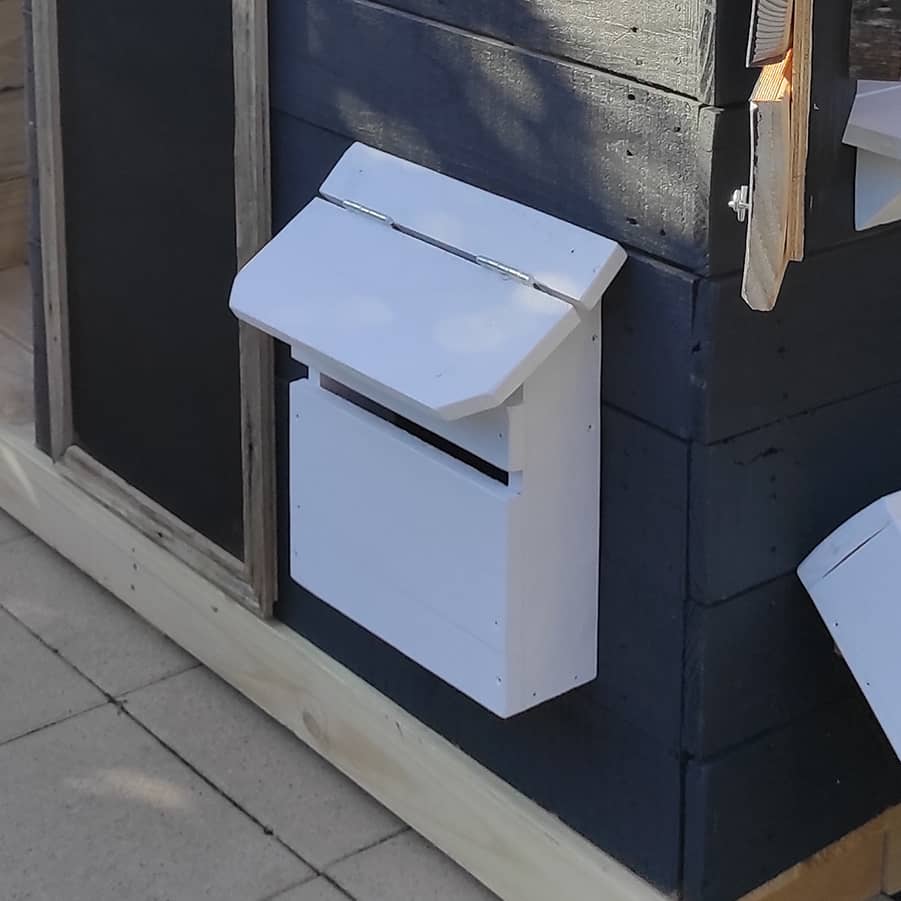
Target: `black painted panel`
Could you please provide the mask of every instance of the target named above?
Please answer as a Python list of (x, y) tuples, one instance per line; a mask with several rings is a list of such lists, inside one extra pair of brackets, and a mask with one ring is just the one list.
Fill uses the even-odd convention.
[(803, 264), (790, 266), (776, 311), (765, 315), (750, 310), (740, 298), (740, 280), (700, 281), (693, 332), (697, 348), (693, 400), (697, 406), (695, 435), (703, 442), (714, 442), (894, 382), (901, 381), (901, 304), (898, 299), (901, 282), (901, 234), (885, 234), (808, 257)]
[(634, 0), (626, 4), (616, 0), (402, 0), (382, 0), (387, 5), (497, 38), (512, 44), (577, 61), (720, 105), (747, 100), (757, 75), (748, 71), (744, 63), (750, 17), (750, 0), (722, 0), (708, 5), (707, 15), (699, 15), (696, 0), (674, 3), (670, 0)]
[(693, 364), (693, 325), (696, 279), (680, 270), (633, 254), (604, 296), (602, 303), (602, 389), (604, 401), (626, 411), (679, 437), (691, 437), (696, 393), (700, 390), (690, 378)]
[(238, 556), (243, 552), (237, 325), (226, 304), (236, 266), (235, 241), (231, 4), (226, 0), (136, 5), (107, 0), (86, 0), (77, 4), (60, 4), (59, 17), (63, 148), (65, 169), (68, 280), (75, 426), (79, 444), (101, 462), (194, 527)]
[(734, 185), (747, 178), (747, 114), (742, 108), (725, 113), (688, 99), (595, 70), (537, 55), (401, 13), (364, 0), (275, 0), (271, 8), (272, 100), (276, 109), (440, 170), (693, 269), (727, 271), (738, 268), (743, 251), (743, 230), (723, 201), (709, 206), (712, 184)]
[(898, 490), (901, 480), (901, 385), (894, 385), (786, 420), (714, 446), (692, 448), (690, 534), (690, 595), (701, 603), (721, 600), (776, 577), (793, 571), (810, 551), (853, 514), (885, 494)]
[(712, 607), (691, 603), (687, 615), (685, 678), (684, 740), (686, 752), (699, 757), (709, 757), (775, 727), (784, 726), (816, 708), (824, 707), (854, 691), (854, 682), (842, 659), (835, 652), (833, 642), (808, 594), (794, 573)]
[(687, 901), (731, 901), (823, 848), (901, 800), (901, 766), (860, 695), (846, 703), (798, 722), (705, 764), (690, 764), (687, 771), (684, 897)]

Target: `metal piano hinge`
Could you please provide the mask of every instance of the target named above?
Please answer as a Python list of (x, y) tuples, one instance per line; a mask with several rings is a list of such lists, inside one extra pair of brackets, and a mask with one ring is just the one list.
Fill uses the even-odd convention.
[(350, 211), (362, 214), (374, 219), (386, 225), (393, 227), (395, 223), (391, 217), (353, 201), (343, 199), (338, 201), (341, 207)]
[(476, 256), (475, 261), (478, 265), (497, 272), (505, 276), (513, 278), (531, 287), (536, 287), (536, 282), (535, 278), (527, 273), (486, 257), (480, 256)]

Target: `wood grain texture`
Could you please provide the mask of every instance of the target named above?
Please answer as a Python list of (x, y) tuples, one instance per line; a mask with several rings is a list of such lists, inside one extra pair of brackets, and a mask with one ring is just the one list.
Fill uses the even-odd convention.
[(885, 832), (885, 843), (882, 880), (882, 890), (889, 895), (895, 895), (901, 891), (901, 807), (896, 807), (886, 813), (884, 818)]
[[(686, 828), (684, 897), (693, 901), (720, 901), (742, 895), (831, 844), (901, 800), (901, 767), (863, 699), (858, 697), (801, 720), (706, 763), (689, 762), (686, 781)], [(884, 837), (877, 825), (876, 836), (864, 857), (867, 892), (863, 891), (851, 859), (834, 868), (828, 868), (828, 858), (812, 861), (799, 887), (804, 893), (771, 896), (780, 899), (842, 898), (851, 901), (864, 901), (879, 891)]]
[(807, 174), (810, 143), (810, 129), (814, 44), (814, 0), (794, 0), (794, 13), (791, 94), (791, 175), (787, 243), (787, 256), (789, 260), (800, 261), (804, 259), (806, 244), (806, 224), (808, 215)]
[[(243, 266), (268, 240), (272, 231), (269, 105), (268, 6), (265, 0), (233, 0), (232, 13), (235, 101), (235, 217), (238, 267)], [(243, 482), (243, 512), (244, 558), (249, 582), (253, 587), (261, 615), (268, 616), (272, 613), (276, 595), (277, 571), (275, 525), (275, 414), (274, 397), (275, 355), (274, 342), (266, 335), (244, 325), (239, 325), (239, 357), (241, 396), (241, 435)]]
[[(181, 561), (72, 485), (33, 446), (25, 431), (0, 430), (0, 506), (257, 704), (476, 876), (506, 901), (543, 901), (558, 894), (574, 901), (595, 901), (600, 892), (608, 901), (663, 901), (663, 895), (498, 778), (284, 625), (265, 622), (235, 603)], [(653, 815), (647, 826), (656, 830), (658, 815)]]
[(853, 832), (786, 871), (744, 897), (741, 901), (809, 901), (814, 898), (827, 898), (831, 901), (881, 901), (877, 895), (881, 869), (884, 838), (881, 819), (869, 822)]
[[(896, 235), (884, 234), (870, 240), (843, 245), (831, 251), (809, 255), (803, 264), (789, 267), (777, 310), (771, 315), (761, 317), (741, 304), (737, 278), (699, 282), (691, 336), (672, 341), (669, 353), (674, 355), (683, 340), (696, 351), (691, 356), (690, 398), (693, 410), (691, 434), (703, 443), (712, 443), (901, 380), (901, 359), (894, 351), (901, 337), (901, 310), (898, 305), (896, 285), (901, 283), (901, 263)], [(867, 291), (858, 290), (858, 272), (867, 271)], [(630, 297), (626, 310), (643, 309), (644, 301)], [(660, 389), (668, 399), (676, 389), (662, 384)], [(669, 379), (676, 381), (679, 370), (669, 369)], [(608, 305), (608, 316), (613, 315), (615, 307)], [(829, 367), (816, 362), (830, 359)], [(651, 420), (665, 426), (664, 418)], [(643, 333), (651, 328), (642, 321)], [(662, 359), (658, 350), (652, 359)], [(636, 385), (643, 385), (638, 373)]]
[(718, 105), (732, 104), (747, 96), (750, 81), (740, 58), (733, 52), (737, 47), (732, 19), (742, 18), (734, 3), (711, 3), (706, 0), (678, 0), (674, 3), (644, 0), (624, 6), (617, 0), (502, 0), (490, 3), (465, 0), (385, 0), (383, 4), (528, 49), (579, 62)]
[(39, 183), (39, 209), (43, 298), (43, 329), (45, 337), (49, 428), (49, 449), (52, 457), (58, 460), (73, 441), (73, 426), (67, 273), (66, 217), (60, 111), (57, 0), (33, 0), (31, 17), (34, 67), (34, 94), (37, 141), (37, 172)]
[[(789, 222), (792, 152), (791, 117), (791, 87), (786, 75), (784, 62), (765, 67), (750, 105), (752, 145), (751, 179), (749, 189), (751, 207), (748, 220), (747, 242), (742, 294), (751, 309), (761, 312), (769, 312), (774, 308), (778, 299), (787, 265), (786, 242)], [(774, 88), (773, 81), (779, 82), (779, 86)]]
[(849, 64), (851, 78), (870, 80), (901, 81), (901, 4), (896, 0), (853, 0), (851, 26)]
[(683, 743), (688, 753), (697, 758), (706, 759), (774, 728), (781, 727), (856, 690), (855, 685), (805, 589), (792, 573), (712, 607), (690, 602), (687, 612)]
[(901, 398), (901, 385), (895, 384), (803, 414), (709, 447), (695, 447), (692, 457), (690, 533), (690, 593), (701, 603), (716, 602), (794, 570), (803, 558), (818, 544), (855, 513), (899, 487), (897, 461), (901, 453), (901, 423), (896, 414)]
[(732, 145), (731, 121), (745, 120), (741, 110), (720, 111), (691, 100), (573, 63), (560, 61), (393, 11), (368, 0), (277, 0), (271, 8), (272, 99), (275, 108), (563, 218), (613, 239), (698, 270), (737, 268), (744, 232), (725, 204), (724, 184), (738, 185), (746, 172), (747, 140)]
[(0, 181), (25, 176), (25, 125), (24, 88), (13, 88), (6, 90), (0, 90)]
[(24, 18), (21, 0), (0, 0), (0, 92), (16, 88), (21, 88), (24, 84), (25, 73), (24, 56)]
[(75, 423), (79, 446), (119, 476), (237, 558), (244, 554), (239, 344), (238, 325), (226, 305), (236, 268), (233, 43), (231, 3), (226, 0), (204, 0), (179, 10), (179, 29), (171, 28), (171, 6), (125, 8), (111, 0), (88, 0), (77, 8), (59, 5), (62, 133), (66, 186), (68, 293)]
[(0, 269), (21, 265), (25, 262), (26, 240), (26, 213), (28, 194), (28, 180), (25, 176), (16, 178), (0, 181)]
[(89, 456), (80, 448), (73, 446), (67, 450), (61, 462), (61, 472), (82, 490), (137, 530), (184, 562), (218, 588), (248, 608), (256, 609), (257, 605), (252, 591), (245, 578), (244, 564), (195, 530), (178, 520), (175, 516)]

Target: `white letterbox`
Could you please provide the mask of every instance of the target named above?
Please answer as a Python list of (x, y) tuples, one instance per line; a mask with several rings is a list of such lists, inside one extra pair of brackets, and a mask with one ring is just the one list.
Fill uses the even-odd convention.
[(596, 676), (600, 482), (600, 298), (626, 258), (622, 248), (607, 239), (361, 144), (347, 151), (312, 202), (238, 274), (230, 302), (236, 315), (291, 345), (294, 357), (309, 366), (309, 377), (292, 384), (290, 402), (291, 574), (298, 583), (495, 713), (508, 717), (591, 680)]
[(901, 575), (901, 492), (876, 502), (850, 519), (813, 551), (798, 569), (799, 577), (807, 589), (839, 649), (897, 754), (901, 758)]

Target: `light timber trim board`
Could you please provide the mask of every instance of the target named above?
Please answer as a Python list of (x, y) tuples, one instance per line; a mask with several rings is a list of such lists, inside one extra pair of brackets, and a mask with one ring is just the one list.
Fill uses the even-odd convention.
[(787, 244), (787, 256), (790, 261), (803, 261), (805, 252), (805, 246), (807, 166), (809, 149), (809, 128), (811, 108), (814, 0), (795, 0), (795, 14), (793, 45), (791, 106), (792, 110), (792, 146), (790, 211)]
[(789, 202), (791, 159), (791, 50), (787, 59), (764, 68), (750, 104), (752, 149), (750, 190), (751, 204), (747, 233), (747, 247), (742, 289), (742, 295), (751, 308), (758, 311), (771, 311), (776, 305), (787, 266), (786, 245), (789, 218)]
[[(275, 600), (277, 582), (275, 476), (275, 380), (274, 341), (267, 335), (242, 323), (239, 327), (239, 354), (241, 374), (241, 431), (243, 470), (243, 511), (244, 557), (249, 581), (254, 590), (261, 614), (271, 615)], [(271, 233), (271, 199), (269, 133), (268, 32), (268, 0), (233, 0), (234, 83), (235, 89), (235, 183), (237, 263), (240, 268), (266, 243)]]
[(879, 895), (881, 891), (892, 893), (893, 878), (898, 878), (901, 861), (901, 805), (877, 817), (818, 853), (781, 874), (769, 882), (745, 896), (741, 901), (810, 901), (814, 899), (828, 899), (832, 901), (869, 901)]
[[(65, 209), (59, 86), (57, 0), (33, 0), (33, 40), (38, 163), (50, 441), (51, 457), (64, 463), (67, 478), (81, 485), (111, 510), (220, 586), (238, 601), (264, 616), (271, 615), (276, 592), (274, 350), (270, 338), (246, 327), (238, 330), (241, 378), (244, 538), (243, 561), (238, 561), (74, 446), (66, 269)], [(267, 240), (270, 229), (267, 12), (266, 0), (232, 0), (235, 112), (235, 139), (236, 261), (248, 260)]]
[(0, 507), (208, 666), (457, 861), (506, 901), (544, 901), (555, 896), (572, 901), (664, 901), (662, 894), (471, 759), (284, 625), (260, 620), (163, 547), (93, 499), (32, 446), (30, 429), (0, 428)]

